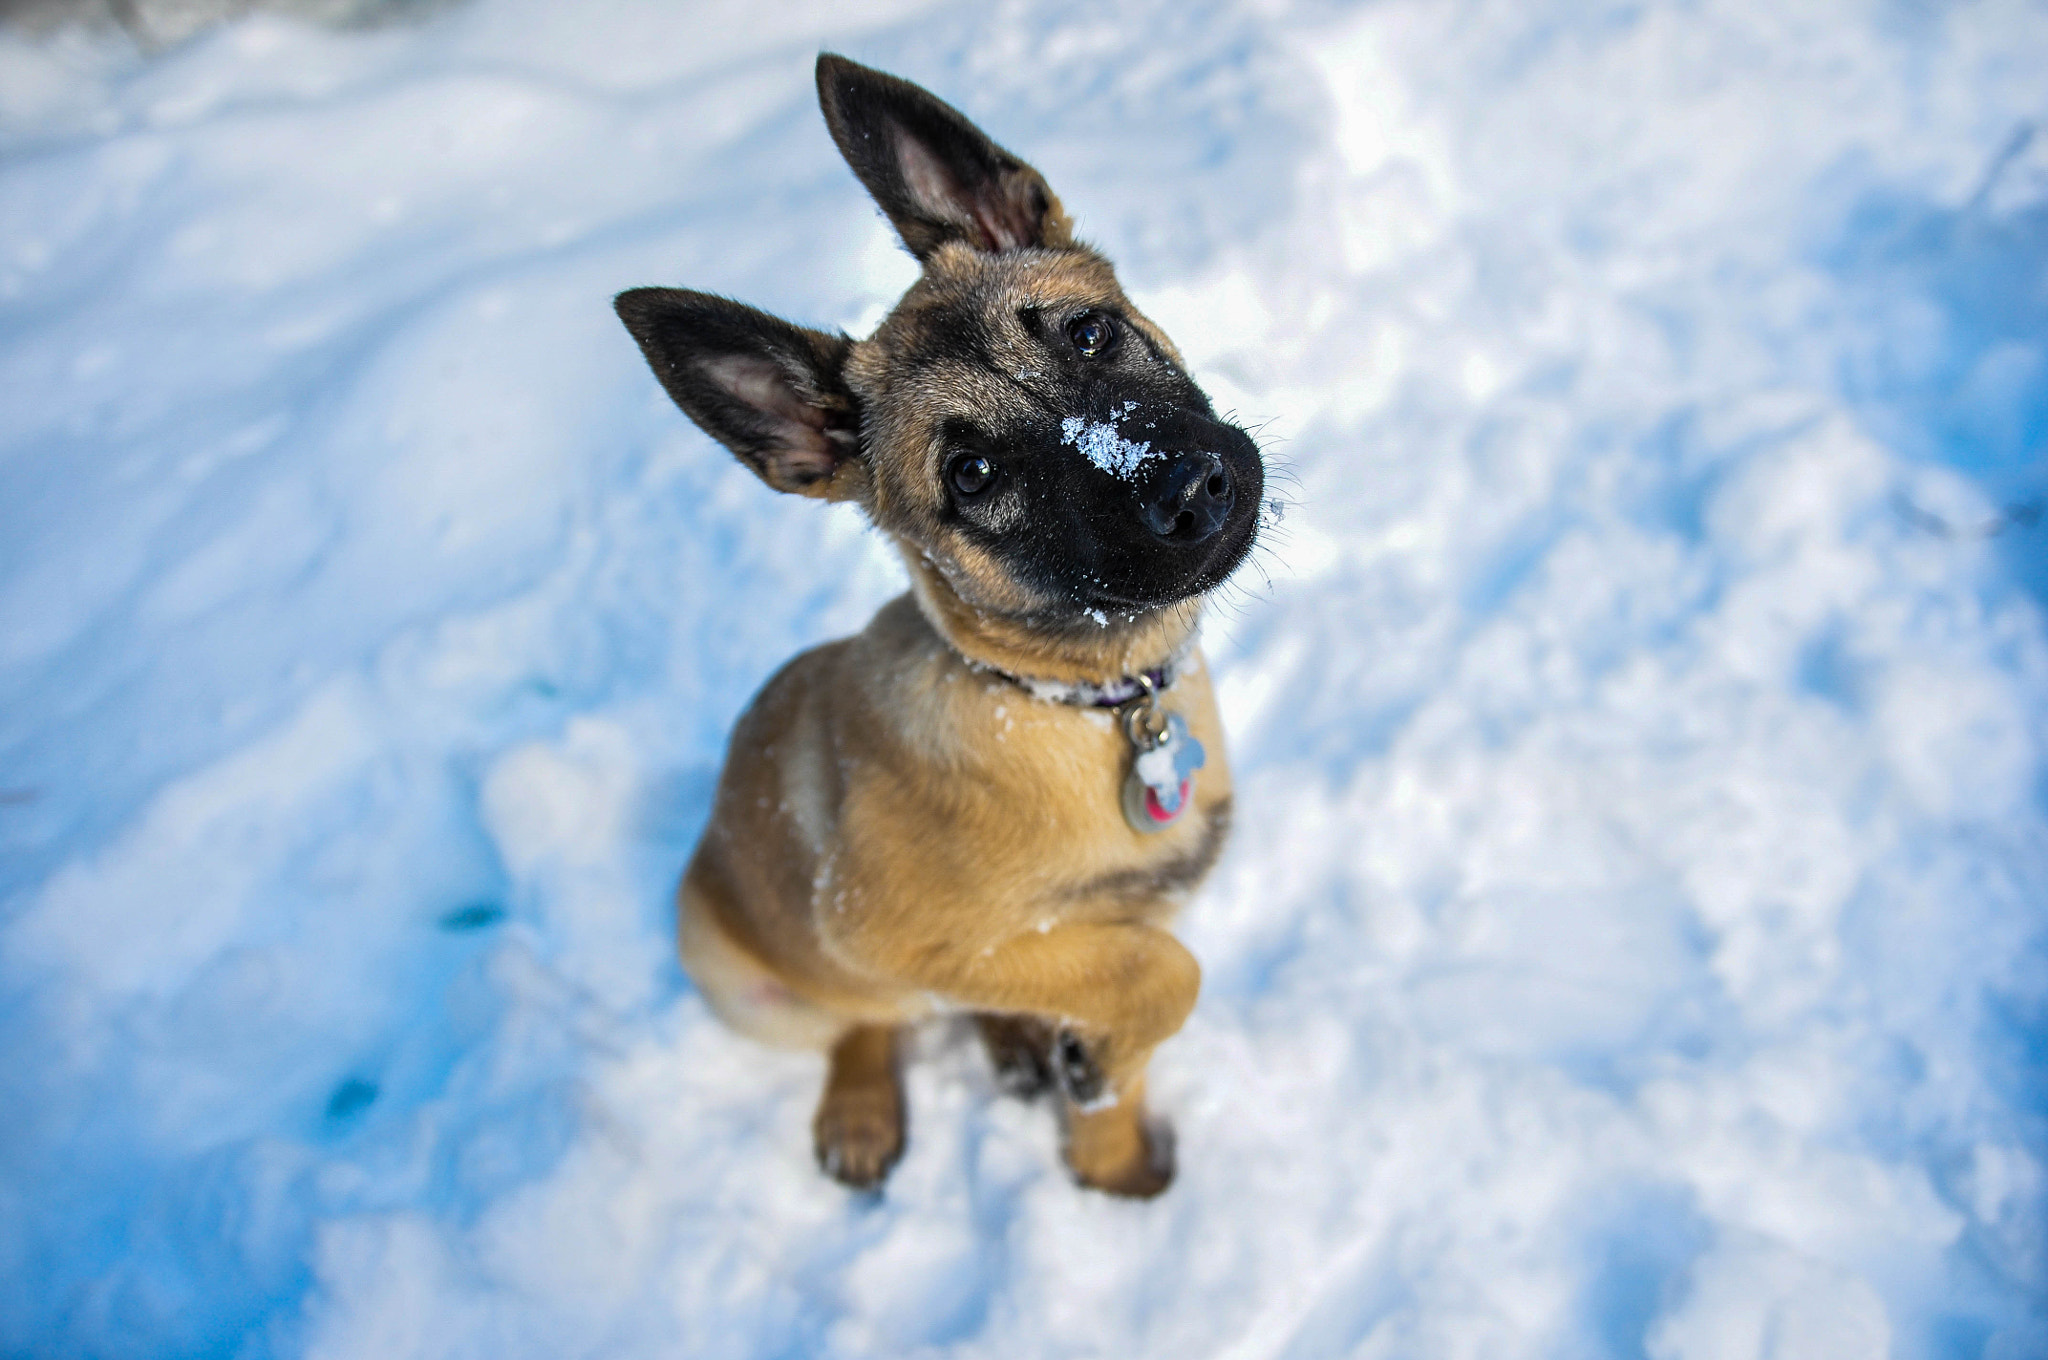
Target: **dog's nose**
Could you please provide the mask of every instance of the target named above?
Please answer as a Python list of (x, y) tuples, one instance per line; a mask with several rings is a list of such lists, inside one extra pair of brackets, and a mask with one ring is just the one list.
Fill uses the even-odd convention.
[(1140, 507), (1140, 518), (1155, 535), (1176, 542), (1198, 542), (1215, 534), (1224, 524), (1234, 500), (1233, 481), (1221, 458), (1211, 452), (1188, 452), (1175, 456), (1163, 474), (1153, 481)]

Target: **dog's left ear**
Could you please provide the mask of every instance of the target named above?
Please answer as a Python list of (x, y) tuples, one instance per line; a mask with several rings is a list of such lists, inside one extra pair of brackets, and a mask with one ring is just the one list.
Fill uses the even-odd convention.
[(1037, 171), (996, 144), (959, 112), (916, 85), (829, 53), (819, 56), (816, 73), (821, 108), (838, 148), (914, 254), (922, 261), (946, 241), (962, 241), (982, 251), (996, 253), (1030, 247), (1062, 247), (1072, 244), (1071, 225), (1057, 198)]
[(640, 287), (617, 296), (614, 307), (674, 402), (704, 430), (726, 446), (774, 489), (829, 500), (857, 499), (866, 485), (866, 466), (859, 454), (859, 406), (842, 374), (852, 342), (846, 337), (803, 328), (727, 298), (685, 290)]

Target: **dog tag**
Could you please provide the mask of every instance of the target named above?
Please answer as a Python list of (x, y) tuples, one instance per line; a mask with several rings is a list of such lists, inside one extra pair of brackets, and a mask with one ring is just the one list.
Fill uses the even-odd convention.
[(1167, 714), (1163, 730), (1153, 737), (1150, 747), (1139, 745), (1123, 789), (1122, 806), (1129, 825), (1141, 833), (1158, 832), (1176, 821), (1192, 803), (1194, 775), (1205, 763), (1205, 753), (1199, 740), (1189, 734), (1185, 720), (1178, 714)]

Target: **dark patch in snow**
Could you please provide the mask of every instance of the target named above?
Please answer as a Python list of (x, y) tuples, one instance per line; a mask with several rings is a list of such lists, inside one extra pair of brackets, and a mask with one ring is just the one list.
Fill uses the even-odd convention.
[(446, 912), (439, 919), (438, 924), (441, 929), (453, 933), (474, 932), (497, 924), (505, 918), (506, 914), (503, 908), (493, 903), (472, 903)]
[(331, 1094), (325, 1109), (326, 1119), (336, 1123), (347, 1122), (363, 1112), (376, 1101), (380, 1093), (378, 1082), (352, 1076), (340, 1082)]

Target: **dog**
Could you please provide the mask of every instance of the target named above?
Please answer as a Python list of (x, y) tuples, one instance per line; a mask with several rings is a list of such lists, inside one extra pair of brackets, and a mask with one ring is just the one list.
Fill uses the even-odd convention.
[(854, 504), (899, 548), (912, 584), (859, 634), (800, 654), (771, 678), (736, 724), (708, 823), (678, 891), (681, 961), (713, 1011), (736, 1030), (772, 1043), (823, 1050), (829, 1067), (812, 1130), (820, 1167), (850, 1187), (878, 1187), (906, 1146), (900, 1065), (906, 1028), (942, 1012), (972, 1013), (1006, 1090), (1057, 1093), (1064, 1159), (1081, 1184), (1128, 1197), (1156, 1196), (1174, 1175), (1171, 1129), (1145, 1112), (1146, 1062), (1193, 1009), (1199, 964), (1165, 926), (1217, 859), (1231, 822), (1232, 791), (1213, 692), (1195, 641), (1203, 601), (1246, 557), (1257, 535), (1265, 469), (1253, 438), (1217, 416), (1168, 337), (1125, 298), (1109, 262), (1081, 241), (1044, 178), (922, 87), (828, 53), (815, 66), (822, 113), (838, 148), (923, 271), (868, 340), (806, 329), (718, 295), (642, 287), (618, 295), (617, 312), (679, 408), (777, 491)]

